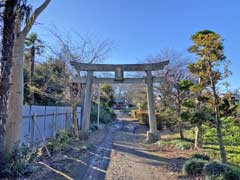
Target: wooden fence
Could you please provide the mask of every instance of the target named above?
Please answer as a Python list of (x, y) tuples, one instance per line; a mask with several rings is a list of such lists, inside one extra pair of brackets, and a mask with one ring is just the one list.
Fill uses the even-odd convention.
[[(45, 140), (51, 137), (55, 137), (57, 132), (61, 130), (72, 130), (72, 116), (71, 109), (70, 107), (54, 106), (24, 106), (23, 116), (22, 123), (22, 133), (21, 142), (27, 144), (28, 144), (28, 146), (32, 147), (38, 144), (46, 142), (45, 141)], [(81, 122), (81, 108), (79, 107), (77, 111), (78, 117), (78, 123), (80, 126)]]

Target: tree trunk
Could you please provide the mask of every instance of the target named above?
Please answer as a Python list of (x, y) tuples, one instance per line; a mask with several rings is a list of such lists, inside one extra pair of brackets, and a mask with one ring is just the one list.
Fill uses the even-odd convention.
[[(226, 163), (227, 161), (225, 149), (223, 141), (222, 132), (222, 126), (219, 114), (219, 110), (217, 105), (215, 105), (215, 116), (216, 122), (217, 134), (219, 146), (221, 159), (222, 163)], [(214, 94), (214, 98), (216, 98), (215, 96)]]
[(4, 159), (4, 155), (6, 155), (6, 151), (5, 151), (7, 143), (6, 136), (8, 112), (9, 104), (9, 92), (11, 88), (10, 89), (11, 78), (10, 78), (12, 70), (12, 60), (14, 41), (15, 35), (14, 37), (15, 17), (16, 17), (15, 10), (18, 1), (16, 0), (7, 0), (4, 5), (3, 20), (2, 41), (1, 73), (0, 78), (0, 132), (0, 165)]
[(212, 77), (210, 77), (212, 91), (213, 91), (214, 108), (215, 116), (216, 125), (218, 141), (219, 145), (220, 155), (222, 163), (226, 163), (227, 161), (225, 149), (223, 141), (222, 132), (222, 127), (220, 117), (219, 106), (218, 108), (219, 104), (218, 94), (217, 96), (217, 94), (215, 85), (213, 81)]
[(75, 102), (72, 106), (72, 110), (73, 124), (73, 129), (74, 135), (78, 137), (79, 135), (78, 121), (77, 112), (77, 105)]
[(6, 140), (7, 144), (6, 145), (5, 152), (11, 153), (13, 151), (14, 147), (18, 145), (21, 135), (21, 127), (22, 115), (23, 99), (24, 95), (23, 90), (24, 88), (23, 67), (24, 45), (26, 37), (40, 13), (47, 7), (51, 0), (45, 0), (43, 4), (38, 7), (32, 14), (30, 18), (27, 19), (26, 26), (21, 30), (22, 21), (23, 17), (21, 12), (16, 15), (14, 33), (16, 36), (14, 40), (13, 55), (13, 60), (11, 78), (12, 86), (10, 90), (9, 99), (9, 104), (8, 113), (9, 115), (7, 119), (6, 130)]
[(71, 87), (70, 88), (70, 98), (72, 110), (73, 124), (73, 131), (74, 135), (78, 137), (79, 135), (79, 128), (77, 112), (77, 108), (79, 101), (79, 99), (81, 95), (81, 87), (79, 83), (72, 83)]
[(180, 138), (183, 139), (184, 139), (183, 129), (183, 125), (181, 121), (179, 123), (179, 128)]
[[(31, 62), (30, 77), (30, 86), (33, 86), (34, 78), (35, 61), (35, 49), (34, 44), (33, 46), (30, 50), (31, 56)], [(34, 105), (34, 93), (30, 91), (31, 103), (31, 105)]]
[(13, 64), (11, 76), (12, 87), (11, 88), (9, 98), (9, 113), (7, 127), (7, 142), (6, 150), (7, 152), (11, 152), (17, 145), (20, 139), (21, 135), (21, 125), (22, 117), (23, 95), (23, 63), (24, 47), (25, 37), (20, 33), (16, 33), (20, 31), (21, 21), (19, 20), (18, 19), (15, 25), (15, 34), (19, 34), (18, 35), (15, 39), (14, 43), (13, 56)]
[(177, 95), (178, 93), (177, 100), (177, 115), (179, 119), (179, 124), (178, 122), (179, 130), (180, 138), (183, 139), (184, 139), (183, 128), (183, 123), (181, 117), (181, 106), (180, 93), (178, 89), (177, 92), (178, 90)]
[(35, 46), (31, 47), (30, 52), (31, 56), (30, 54), (31, 58), (31, 62), (30, 77), (30, 82), (32, 82), (33, 81), (34, 73), (35, 57), (35, 47), (33, 47)]

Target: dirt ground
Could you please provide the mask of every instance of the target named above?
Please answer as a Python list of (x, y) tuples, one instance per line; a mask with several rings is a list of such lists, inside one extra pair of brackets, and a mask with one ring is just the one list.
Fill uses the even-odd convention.
[(192, 153), (192, 151), (186, 150), (182, 151), (173, 149), (160, 149), (153, 144), (149, 144), (145, 142), (147, 127), (139, 125), (134, 121), (126, 116), (120, 114), (117, 121), (103, 129), (97, 131), (91, 134), (87, 142), (81, 142), (84, 144), (91, 142), (91, 147), (86, 150), (81, 150), (76, 146), (69, 148), (69, 150), (63, 153), (55, 154), (50, 158), (44, 158), (37, 164), (38, 168), (37, 172), (33, 174), (27, 179), (36, 180), (45, 179), (58, 180), (65, 179), (88, 180), (104, 180), (102, 179), (111, 180), (160, 180), (191, 179), (181, 176), (181, 167), (184, 162)]

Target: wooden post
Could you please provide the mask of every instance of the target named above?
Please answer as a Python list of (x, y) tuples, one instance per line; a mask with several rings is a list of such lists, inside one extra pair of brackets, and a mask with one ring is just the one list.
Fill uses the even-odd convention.
[(101, 84), (99, 84), (98, 91), (98, 108), (97, 121), (97, 125), (99, 128), (100, 114), (100, 104), (101, 106), (100, 102), (100, 98), (101, 88)]
[(43, 144), (43, 145), (45, 148), (49, 157), (51, 156), (49, 151), (46, 145), (45, 136), (42, 134), (38, 125), (36, 121), (35, 123), (36, 127), (39, 133), (39, 134), (41, 137)]
[(90, 125), (90, 121), (91, 105), (91, 99), (92, 89), (93, 75), (93, 71), (88, 71), (87, 74), (87, 79), (85, 91), (84, 103), (83, 116), (83, 130), (88, 130)]
[(68, 112), (66, 112), (65, 117), (65, 127), (66, 131), (69, 131), (70, 130), (69, 123), (69, 117)]
[(44, 110), (45, 108), (44, 113), (44, 134), (46, 134), (46, 116), (47, 106), (45, 106)]
[(147, 135), (149, 141), (154, 141), (159, 139), (160, 138), (160, 134), (157, 130), (157, 126), (155, 110), (154, 96), (153, 89), (153, 79), (151, 71), (146, 71), (147, 77), (146, 76), (147, 90), (148, 105), (149, 123), (150, 129)]
[(34, 114), (33, 113), (31, 120), (31, 132), (30, 143), (30, 147), (33, 148), (34, 144), (34, 140), (35, 126), (36, 115)]
[(53, 132), (52, 130), (53, 134), (54, 139), (56, 136), (56, 115), (54, 111), (53, 116), (52, 122), (52, 126)]

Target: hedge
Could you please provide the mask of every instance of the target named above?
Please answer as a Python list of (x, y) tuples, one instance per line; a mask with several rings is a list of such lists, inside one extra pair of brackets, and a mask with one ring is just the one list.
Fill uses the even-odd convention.
[[(149, 117), (148, 112), (136, 110), (132, 110), (131, 113), (132, 118), (134, 118), (140, 121), (139, 122), (139, 123), (145, 125), (149, 126)], [(163, 119), (160, 114), (161, 113), (154, 113), (156, 114), (157, 126), (158, 130), (164, 129), (163, 128)]]

